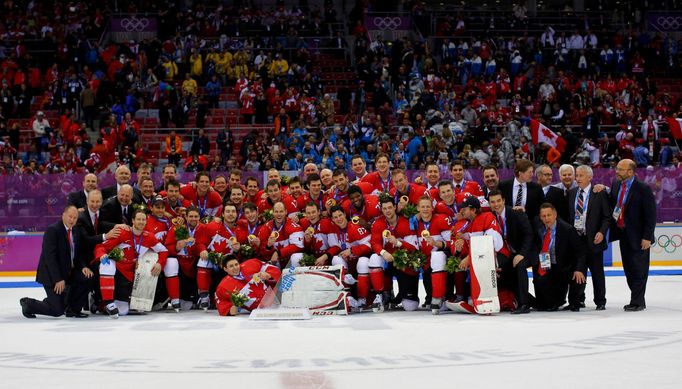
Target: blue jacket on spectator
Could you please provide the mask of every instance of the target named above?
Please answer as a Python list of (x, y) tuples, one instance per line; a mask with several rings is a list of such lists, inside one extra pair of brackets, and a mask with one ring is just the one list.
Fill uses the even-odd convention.
[(633, 157), (636, 163), (637, 167), (647, 167), (650, 163), (649, 154), (649, 150), (643, 145), (638, 145), (633, 152)]
[(205, 89), (207, 95), (210, 96), (219, 96), (221, 91), (221, 85), (219, 81), (214, 82), (211, 80), (206, 84)]
[(669, 145), (665, 145), (661, 148), (659, 158), (660, 166), (662, 167), (666, 167), (671, 165), (672, 163), (672, 151)]

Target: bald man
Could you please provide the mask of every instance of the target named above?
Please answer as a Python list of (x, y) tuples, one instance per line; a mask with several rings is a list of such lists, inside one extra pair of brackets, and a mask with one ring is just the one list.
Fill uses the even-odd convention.
[(646, 309), (645, 295), (650, 259), (650, 247), (654, 237), (654, 231), (656, 223), (656, 204), (654, 195), (649, 186), (635, 177), (636, 163), (630, 159), (623, 159), (616, 165), (616, 178), (611, 186), (610, 203), (612, 210), (610, 232), (610, 241), (619, 241), (622, 262), (628, 286), (631, 291), (630, 303), (624, 306), (624, 310), (630, 312), (640, 311)]
[[(104, 201), (116, 196), (120, 189), (122, 185), (130, 184), (131, 176), (131, 171), (126, 165), (122, 165), (117, 168), (115, 172), (115, 176), (116, 184), (102, 189), (102, 194)], [(141, 199), (141, 193), (136, 189), (133, 190), (133, 195), (135, 199)]]
[(67, 198), (67, 204), (75, 206), (78, 210), (80, 212), (84, 211), (87, 205), (88, 193), (98, 188), (98, 178), (95, 174), (89, 173), (84, 176), (82, 184), (83, 188), (82, 190), (70, 193)]
[(120, 187), (116, 196), (105, 201), (101, 208), (100, 212), (99, 223), (101, 227), (101, 233), (105, 233), (111, 230), (116, 224), (123, 224), (132, 225), (132, 221), (131, 217), (133, 212), (133, 190), (132, 186), (128, 184), (125, 184)]

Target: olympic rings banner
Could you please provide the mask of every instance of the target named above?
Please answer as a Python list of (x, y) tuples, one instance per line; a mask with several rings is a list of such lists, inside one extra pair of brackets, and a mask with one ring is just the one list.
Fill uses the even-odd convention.
[[(682, 266), (682, 224), (678, 223), (671, 223), (669, 224), (657, 224), (654, 233), (654, 240), (651, 247), (651, 266)], [(613, 266), (622, 267), (622, 261), (617, 242), (613, 242), (611, 250), (612, 254), (612, 262)]]
[(157, 18), (148, 16), (140, 16), (132, 14), (124, 17), (111, 17), (111, 33), (130, 33), (157, 32)]
[(647, 21), (649, 31), (670, 32), (682, 32), (682, 13), (678, 12), (649, 12), (647, 15)]
[(365, 25), (368, 30), (373, 31), (384, 31), (407, 30), (411, 29), (411, 16), (398, 16), (394, 14), (370, 14), (365, 16)]

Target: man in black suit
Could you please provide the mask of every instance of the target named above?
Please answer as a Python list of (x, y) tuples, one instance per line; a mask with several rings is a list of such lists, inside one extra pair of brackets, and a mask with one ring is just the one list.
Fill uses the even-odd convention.
[(104, 240), (116, 238), (121, 233), (117, 230), (130, 229), (126, 224), (120, 224), (109, 230), (106, 234), (102, 233), (103, 226), (100, 222), (100, 209), (102, 205), (102, 196), (100, 191), (96, 189), (90, 192), (88, 198), (87, 208), (79, 213), (76, 226), (79, 236), (86, 237), (79, 247), (79, 253), (81, 261), (85, 266), (88, 266), (95, 276), (90, 279), (89, 286), (89, 290), (95, 293), (95, 300), (98, 301), (99, 289), (98, 281), (99, 277), (98, 271), (99, 267), (98, 263), (92, 264), (95, 245), (102, 243)]
[(74, 229), (78, 216), (78, 212), (75, 206), (69, 205), (63, 211), (61, 220), (49, 226), (45, 232), (37, 271), (36, 282), (42, 284), (47, 295), (45, 299), (41, 301), (26, 297), (20, 299), (22, 314), (27, 318), (35, 318), (37, 314), (58, 317), (66, 313), (67, 317), (88, 317), (80, 311), (85, 297), (88, 290), (86, 281), (93, 276), (92, 271), (82, 263), (78, 253), (79, 249), (85, 238), (78, 235), (78, 230)]
[(95, 174), (89, 173), (84, 176), (83, 183), (83, 190), (78, 191), (74, 192), (68, 194), (67, 201), (67, 205), (74, 205), (80, 213), (86, 209), (87, 205), (88, 194), (93, 190), (97, 189), (98, 182), (98, 178)]
[(536, 170), (537, 183), (541, 186), (544, 194), (544, 201), (553, 205), (557, 210), (558, 216), (563, 220), (569, 222), (568, 215), (567, 199), (562, 190), (553, 185), (552, 186), (553, 176), (553, 171), (551, 167), (545, 164), (546, 165), (540, 165)]
[[(585, 248), (585, 254), (586, 264), (591, 273), (594, 293), (594, 301), (598, 310), (604, 310), (606, 302), (605, 278), (603, 262), (603, 253), (608, 245), (605, 238), (609, 229), (611, 212), (608, 195), (605, 191), (595, 192), (592, 183), (593, 172), (590, 166), (582, 165), (576, 168), (575, 175), (577, 186), (569, 191), (568, 202), (569, 218), (577, 232)], [(581, 306), (584, 306), (586, 284), (577, 285)]]
[(655, 198), (650, 188), (634, 176), (636, 163), (629, 159), (623, 159), (616, 165), (616, 174), (617, 178), (611, 186), (610, 204), (612, 210), (610, 241), (619, 240), (622, 262), (628, 285), (631, 291), (630, 303), (624, 306), (624, 311), (640, 311), (646, 308), (645, 293), (650, 261), (650, 247), (653, 240), (656, 221), (656, 205)]
[(483, 193), (485, 198), (488, 199), (490, 192), (497, 189), (499, 184), (499, 178), (498, 174), (497, 169), (494, 165), (489, 165), (484, 167), (482, 171), (483, 177), (483, 181), (484, 185), (482, 187)]
[(166, 190), (166, 184), (171, 181), (176, 181), (177, 171), (177, 167), (173, 164), (168, 164), (163, 167), (162, 173), (162, 177), (163, 181), (160, 186), (156, 188), (155, 193), (159, 193)]
[(516, 162), (515, 169), (515, 178), (511, 180), (507, 180), (500, 183), (498, 188), (502, 193), (505, 199), (506, 204), (510, 205), (513, 209), (525, 212), (531, 222), (538, 216), (540, 206), (544, 200), (542, 189), (539, 184), (532, 182), (533, 172), (533, 163), (526, 159), (521, 159)]
[(506, 206), (504, 198), (499, 190), (494, 190), (489, 193), (489, 204), (497, 219), (505, 243), (510, 253), (509, 259), (506, 263), (498, 262), (498, 266), (502, 269), (500, 283), (503, 284), (506, 279), (510, 280), (518, 302), (518, 308), (511, 313), (520, 314), (530, 312), (528, 292), (528, 275), (526, 269), (531, 264), (530, 260), (534, 257), (533, 236), (531, 225), (526, 214), (512, 209), (512, 207)]
[(131, 227), (132, 221), (133, 205), (132, 201), (133, 195), (133, 188), (127, 184), (123, 184), (119, 190), (116, 196), (105, 201), (101, 209), (99, 221), (98, 220), (102, 232), (107, 232), (114, 228), (118, 224), (125, 224)]
[(534, 267), (535, 308), (539, 310), (554, 311), (565, 303), (568, 290), (569, 310), (578, 312), (580, 308), (578, 289), (572, 286), (569, 290), (569, 285), (585, 283), (585, 259), (583, 245), (574, 227), (558, 218), (556, 210), (550, 203), (543, 203), (540, 209), (540, 224), (537, 229), (539, 254)]
[[(123, 185), (129, 184), (131, 177), (131, 173), (129, 168), (125, 165), (122, 165), (117, 168), (115, 172), (115, 176), (116, 184), (102, 189), (102, 196), (105, 201), (111, 198), (116, 196), (118, 192)], [(133, 189), (133, 194), (134, 198), (139, 200), (141, 197), (141, 192), (137, 189)]]

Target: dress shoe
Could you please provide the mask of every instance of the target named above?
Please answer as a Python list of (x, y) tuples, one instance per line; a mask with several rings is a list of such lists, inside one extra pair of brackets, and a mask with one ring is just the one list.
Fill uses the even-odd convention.
[(20, 299), (20, 303), (22, 310), (22, 315), (26, 318), (36, 318), (36, 315), (30, 312), (27, 305), (28, 303), (28, 299), (29, 298), (25, 297)]
[(572, 305), (569, 305), (569, 310), (572, 312), (579, 312), (581, 307), (580, 308), (580, 304), (576, 304)]
[(67, 309), (65, 312), (65, 316), (68, 318), (86, 318), (90, 316), (80, 311), (76, 312), (71, 310), (72, 309)]
[(599, 304), (601, 305), (597, 305), (596, 310), (599, 311), (604, 311), (606, 309), (604, 304)]
[(511, 312), (511, 314), (525, 314), (530, 313), (530, 309), (529, 305), (525, 304), (518, 307)]
[(624, 306), (624, 310), (628, 312), (642, 311), (643, 310), (647, 307), (642, 305), (629, 304)]
[(579, 304), (580, 308), (586, 308), (586, 306), (584, 302), (582, 302)]

